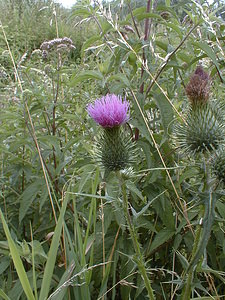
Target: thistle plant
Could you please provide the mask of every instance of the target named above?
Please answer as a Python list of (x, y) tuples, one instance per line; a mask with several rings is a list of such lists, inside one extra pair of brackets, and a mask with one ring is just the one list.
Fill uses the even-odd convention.
[(133, 156), (134, 155), (133, 146), (130, 137), (128, 137), (122, 125), (126, 123), (129, 119), (130, 114), (129, 105), (128, 101), (122, 100), (122, 96), (117, 96), (113, 94), (108, 94), (101, 98), (96, 100), (94, 104), (88, 105), (87, 110), (89, 114), (93, 119), (97, 123), (102, 126), (102, 131), (97, 141), (98, 145), (95, 152), (98, 162), (104, 167), (107, 172), (118, 171), (126, 168), (134, 161)]
[[(203, 204), (200, 214), (200, 218), (199, 225), (196, 232), (190, 263), (186, 271), (187, 279), (181, 295), (181, 300), (189, 300), (191, 293), (191, 287), (196, 267), (205, 251), (208, 241), (210, 237), (211, 229), (214, 220), (216, 197), (215, 193), (213, 193), (213, 189), (211, 177), (211, 171), (208, 160), (215, 151), (220, 148), (224, 141), (224, 134), (225, 132), (223, 115), (220, 104), (210, 100), (210, 78), (200, 65), (191, 77), (189, 82), (186, 87), (186, 92), (189, 102), (189, 107), (187, 111), (186, 123), (175, 126), (175, 134), (178, 145), (182, 152), (191, 156), (196, 160), (200, 158), (203, 163), (204, 182), (202, 191), (198, 194)], [(216, 175), (223, 176), (225, 168), (223, 164), (217, 159), (214, 165)]]
[(123, 209), (126, 220), (135, 251), (135, 260), (140, 273), (143, 279), (150, 300), (154, 300), (155, 298), (146, 269), (144, 260), (139, 242), (137, 233), (132, 221), (132, 218), (129, 211), (129, 204), (127, 194), (125, 177), (122, 171), (130, 165), (132, 164), (133, 160), (134, 151), (131, 139), (127, 137), (122, 126), (125, 123), (129, 120), (130, 114), (129, 104), (127, 100), (122, 100), (122, 96), (117, 96), (113, 94), (108, 94), (105, 96), (96, 100), (94, 104), (88, 105), (87, 109), (88, 113), (94, 120), (97, 123), (101, 126), (103, 130), (98, 141), (97, 159), (104, 167), (107, 172), (115, 171), (120, 184), (123, 200)]

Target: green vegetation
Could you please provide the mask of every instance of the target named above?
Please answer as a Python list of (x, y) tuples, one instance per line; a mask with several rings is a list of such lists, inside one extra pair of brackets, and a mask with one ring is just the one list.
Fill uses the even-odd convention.
[[(0, 227), (0, 299), (32, 299), (41, 300), (80, 299), (84, 300), (173, 299), (225, 299), (225, 267), (224, 136), (224, 90), (225, 70), (224, 1), (218, 1), (157, 1), (124, 1), (100, 2), (78, 1), (70, 11), (49, 0), (0, 0)], [(126, 151), (132, 150), (129, 169), (108, 172), (98, 163), (102, 137), (100, 128), (89, 116), (86, 109), (88, 104), (107, 94), (115, 94), (127, 99), (130, 105), (130, 120), (123, 127), (123, 133), (126, 138)], [(203, 79), (187, 85), (196, 69), (200, 64), (209, 77), (201, 75)], [(189, 100), (193, 84), (199, 93), (202, 103), (193, 105)], [(105, 148), (115, 141), (110, 130)], [(120, 151), (114, 151), (113, 158)]]

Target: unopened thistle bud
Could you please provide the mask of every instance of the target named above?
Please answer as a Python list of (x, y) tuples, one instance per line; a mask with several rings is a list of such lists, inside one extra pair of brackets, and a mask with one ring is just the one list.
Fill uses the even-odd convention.
[(175, 125), (176, 136), (179, 146), (185, 153), (190, 154), (203, 153), (216, 150), (224, 140), (225, 129), (224, 126), (224, 119), (220, 104), (209, 101), (209, 89), (210, 83), (209, 76), (201, 67), (197, 67), (196, 71), (192, 76), (186, 88), (186, 92), (190, 102), (190, 104), (185, 122), (182, 124)]
[(186, 87), (186, 93), (193, 108), (199, 105), (207, 103), (209, 98), (210, 84), (210, 79), (209, 75), (205, 72), (201, 66), (198, 66), (195, 71), (194, 73), (191, 77), (189, 82)]
[(129, 118), (129, 104), (126, 100), (122, 100), (121, 96), (117, 96), (113, 94), (108, 94), (101, 98), (96, 100), (94, 104), (89, 104), (87, 108), (88, 113), (94, 120), (97, 123), (101, 126), (103, 130), (98, 140), (98, 144), (96, 148), (97, 159), (104, 167), (108, 171), (116, 171), (124, 169), (133, 161), (132, 152), (133, 146), (131, 140), (127, 135), (124, 129), (121, 125), (127, 122)]

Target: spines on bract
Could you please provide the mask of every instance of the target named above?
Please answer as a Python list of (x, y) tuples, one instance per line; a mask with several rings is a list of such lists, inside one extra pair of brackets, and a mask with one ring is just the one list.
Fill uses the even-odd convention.
[(192, 154), (210, 152), (216, 150), (220, 144), (224, 142), (224, 136), (225, 132), (224, 121), (220, 110), (220, 106), (213, 103), (208, 102), (203, 104), (197, 105), (190, 107), (188, 111), (186, 120), (186, 124), (179, 124), (175, 126), (175, 130), (176, 138), (181, 149), (186, 153)]
[(130, 140), (132, 139), (126, 135), (125, 129), (121, 126), (110, 128), (103, 128), (99, 140), (98, 138), (98, 143), (97, 158), (98, 162), (108, 171), (115, 171), (122, 170), (130, 166), (134, 161), (135, 152), (134, 149), (134, 143)]

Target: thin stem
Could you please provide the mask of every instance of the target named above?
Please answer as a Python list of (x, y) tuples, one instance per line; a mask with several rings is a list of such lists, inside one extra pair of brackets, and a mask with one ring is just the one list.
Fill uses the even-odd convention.
[[(140, 93), (143, 94), (144, 92), (144, 83), (143, 78), (145, 69), (144, 66), (146, 65), (146, 61), (145, 48), (143, 48), (142, 58), (143, 62), (141, 68), (141, 80), (142, 82), (140, 88)], [(149, 18), (146, 18), (145, 22), (144, 35), (144, 41), (147, 41), (149, 36), (150, 27), (149, 23), (150, 24)], [(149, 13), (151, 9), (151, 0), (148, 0), (146, 9), (146, 13)], [(135, 128), (135, 140), (138, 140), (139, 136), (139, 129), (137, 128)]]
[[(105, 240), (104, 236), (105, 238), (104, 227), (104, 213), (103, 202), (101, 198), (101, 206), (100, 204), (101, 212), (101, 217), (102, 233), (102, 243), (103, 243), (102, 247), (103, 263), (105, 263)], [(103, 265), (103, 279), (105, 275), (105, 265)], [(104, 296), (102, 299), (104, 300)]]
[(141, 36), (138, 29), (137, 25), (135, 21), (132, 9), (130, 3), (128, 3), (128, 5), (130, 12), (133, 23), (137, 34), (139, 39), (141, 38)]
[(155, 298), (151, 284), (147, 274), (143, 257), (141, 251), (136, 232), (135, 228), (132, 223), (131, 217), (129, 213), (129, 206), (126, 191), (126, 185), (124, 180), (120, 173), (118, 172), (117, 174), (121, 185), (123, 200), (123, 208), (128, 227), (131, 237), (136, 254), (137, 258), (137, 263), (139, 271), (144, 281), (145, 286), (147, 290), (148, 294), (150, 300), (154, 300)]

